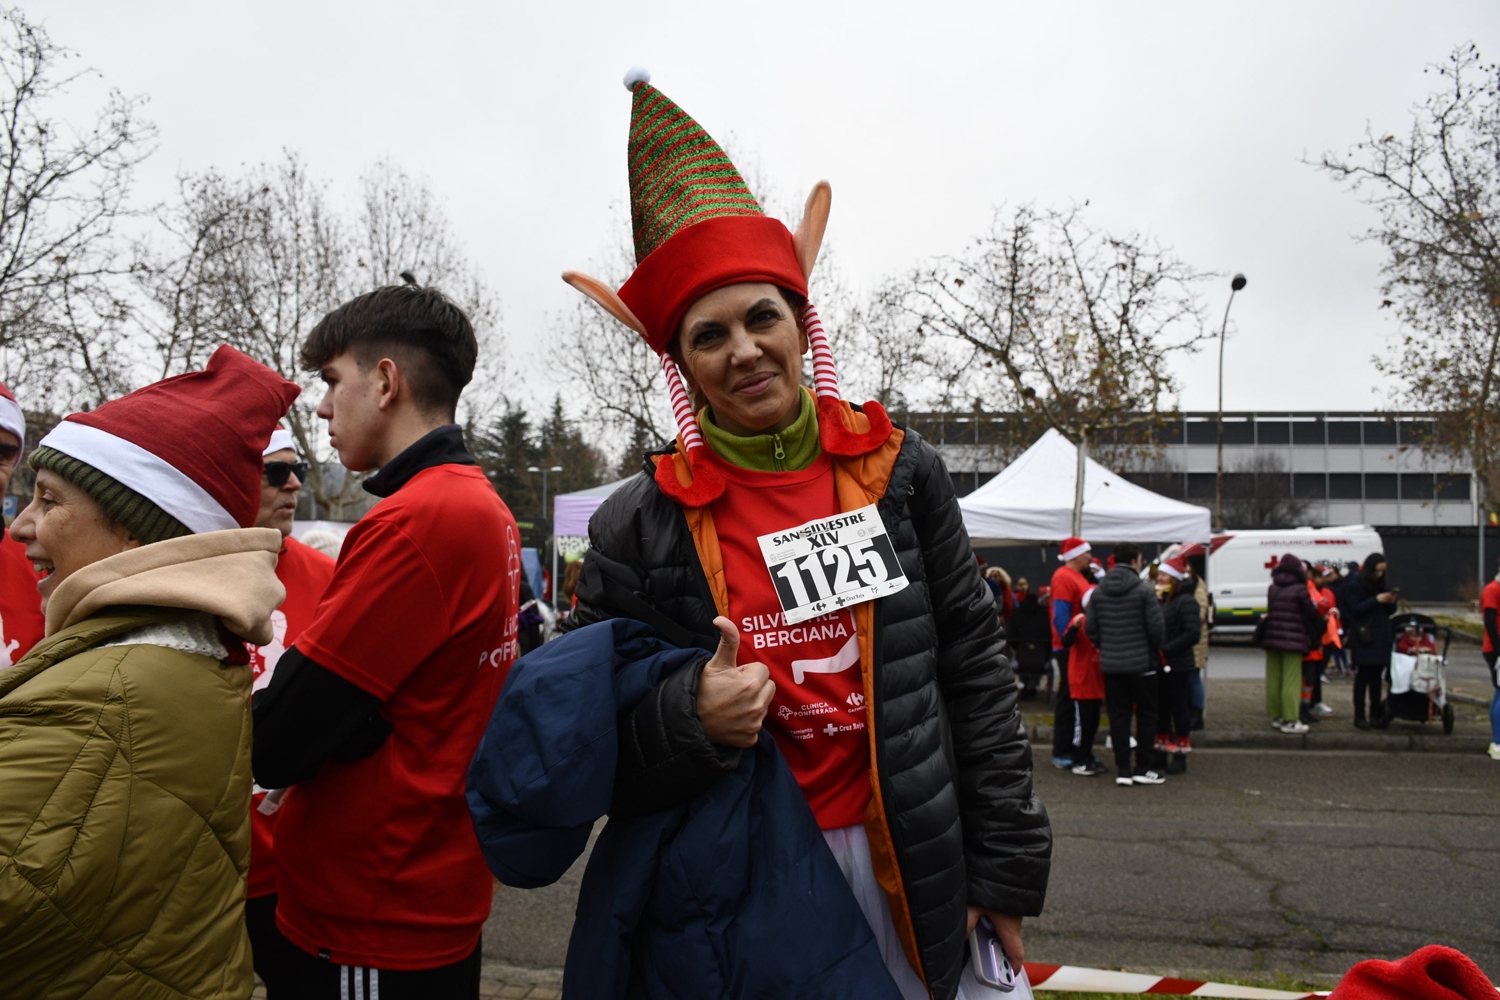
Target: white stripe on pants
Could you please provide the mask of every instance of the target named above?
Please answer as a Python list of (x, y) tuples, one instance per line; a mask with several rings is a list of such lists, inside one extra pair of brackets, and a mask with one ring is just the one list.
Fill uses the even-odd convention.
[[(866, 831), (862, 824), (839, 829), (823, 831), (823, 835), (872, 930), (882, 957), (905, 1000), (930, 1000), (930, 995), (920, 977), (912, 968), (906, 956), (891, 916), (888, 899), (880, 887), (873, 871)], [(960, 981), (957, 1000), (1012, 1000), (1014, 995), (1001, 992), (978, 982), (967, 960)]]

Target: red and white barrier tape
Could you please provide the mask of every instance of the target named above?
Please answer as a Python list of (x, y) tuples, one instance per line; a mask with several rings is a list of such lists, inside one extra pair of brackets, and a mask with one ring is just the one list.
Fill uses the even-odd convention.
[(1144, 974), (1104, 970), (1073, 966), (1025, 963), (1026, 973), (1033, 989), (1064, 991), (1134, 994), (1167, 994), (1219, 998), (1226, 1000), (1304, 1000), (1328, 996), (1327, 992), (1309, 993), (1269, 989), (1230, 984), (1180, 979)]

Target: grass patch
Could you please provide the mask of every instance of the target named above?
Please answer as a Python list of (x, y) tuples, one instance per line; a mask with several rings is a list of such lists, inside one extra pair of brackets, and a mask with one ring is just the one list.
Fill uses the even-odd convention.
[(1437, 625), (1449, 627), (1456, 637), (1460, 635), (1466, 636), (1475, 641), (1482, 641), (1482, 624), (1466, 618), (1440, 614), (1432, 616)]

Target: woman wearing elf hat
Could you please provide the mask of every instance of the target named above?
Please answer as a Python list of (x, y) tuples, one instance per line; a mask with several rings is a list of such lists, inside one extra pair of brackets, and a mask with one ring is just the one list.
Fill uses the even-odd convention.
[(47, 637), (0, 677), (0, 996), (248, 998), (254, 985), (244, 915), (245, 881), (250, 845), (251, 670), (244, 643), (264, 644), (272, 639), (271, 614), (286, 593), (274, 574), (281, 532), (253, 526), (259, 510), (262, 454), (273, 428), (300, 389), (227, 345), (214, 354), (205, 370), (171, 378), (60, 422), (29, 458), (37, 474), (33, 500), (11, 528), (41, 573)]
[[(617, 615), (640, 618), (682, 641), (720, 650), (705, 667), (672, 675), (623, 722), (615, 811), (626, 814), (681, 804), (737, 764), (740, 750), (754, 745), (762, 724), (772, 733), (865, 912), (893, 976), (906, 997), (982, 996), (965, 961), (965, 936), (982, 916), (993, 923), (1013, 961), (1022, 958), (1020, 919), (1042, 911), (1052, 841), (1046, 814), (1032, 792), (1031, 756), (1016, 708), (1016, 687), (990, 591), (980, 577), (943, 462), (916, 433), (894, 426), (877, 403), (854, 407), (841, 398), (833, 358), (807, 288), (831, 205), (828, 184), (816, 185), (796, 233), (763, 214), (736, 169), (710, 135), (635, 70), (628, 158), (637, 268), (619, 291), (573, 271), (564, 278), (644, 338), (661, 357), (680, 434), (671, 448), (648, 456), (646, 472), (612, 495), (596, 514), (570, 629)], [(802, 360), (811, 350), (814, 387), (801, 385)]]

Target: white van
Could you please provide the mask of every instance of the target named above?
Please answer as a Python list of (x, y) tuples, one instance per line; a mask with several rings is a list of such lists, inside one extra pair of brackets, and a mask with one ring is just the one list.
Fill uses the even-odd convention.
[(1330, 563), (1341, 567), (1350, 562), (1362, 563), (1370, 553), (1383, 551), (1383, 543), (1377, 531), (1368, 525), (1351, 525), (1337, 527), (1234, 531), (1208, 558), (1206, 580), (1215, 609), (1214, 631), (1226, 634), (1251, 632), (1265, 611), (1272, 570), (1284, 554), (1290, 553), (1310, 563)]

